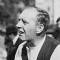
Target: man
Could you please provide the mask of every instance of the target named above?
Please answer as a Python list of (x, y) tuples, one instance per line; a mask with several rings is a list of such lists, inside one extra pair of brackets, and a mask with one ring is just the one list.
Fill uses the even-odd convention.
[(29, 40), (33, 45), (28, 47), (27, 50), (28, 48), (28, 60), (60, 60), (60, 54), (59, 56), (60, 50), (60, 46), (59, 42), (54, 39), (53, 39), (50, 37), (46, 36), (46, 31), (50, 20), (49, 15), (46, 11), (42, 10), (37, 9), (39, 8), (32, 7), (28, 7), (30, 8), (26, 8), (18, 17), (19, 22), (18, 23), (16, 26), (18, 27), (20, 35), (19, 36), (21, 39), (25, 41), (25, 42), (24, 42), (20, 45), (19, 46), (16, 53), (15, 58), (15, 60), (22, 60), (22, 55), (21, 57), (22, 49), (26, 43), (29, 45), (29, 43), (27, 43)]
[(10, 25), (6, 27), (6, 34), (5, 45), (7, 46), (6, 50), (7, 48), (7, 54), (8, 52), (7, 59), (8, 60), (14, 60), (14, 56), (19, 44), (23, 41), (17, 37), (19, 37), (20, 36), (16, 34), (18, 34), (18, 30), (16, 26), (14, 25)]

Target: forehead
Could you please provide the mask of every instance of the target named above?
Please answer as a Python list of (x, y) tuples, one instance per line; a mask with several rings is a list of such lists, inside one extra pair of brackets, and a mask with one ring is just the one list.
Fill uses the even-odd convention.
[(24, 10), (18, 17), (19, 18), (23, 18), (27, 19), (36, 18), (36, 17), (38, 13), (36, 9), (37, 8), (28, 8)]

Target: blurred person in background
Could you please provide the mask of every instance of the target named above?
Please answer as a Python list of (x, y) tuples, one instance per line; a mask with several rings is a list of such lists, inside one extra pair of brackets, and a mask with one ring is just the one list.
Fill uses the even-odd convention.
[(60, 41), (60, 17), (59, 17), (56, 22), (56, 27), (53, 33), (54, 38)]
[(56, 25), (49, 24), (51, 25), (48, 26), (48, 30), (46, 32), (47, 35), (53, 38), (54, 38), (53, 34), (55, 29), (56, 29)]
[(7, 52), (4, 48), (0, 47), (0, 60), (6, 60), (7, 56)]
[(7, 60), (14, 60), (14, 56), (18, 46), (22, 41), (19, 37), (18, 39), (19, 35), (16, 34), (18, 34), (18, 30), (16, 26), (14, 25), (10, 25), (6, 27), (6, 31), (5, 44), (7, 52)]

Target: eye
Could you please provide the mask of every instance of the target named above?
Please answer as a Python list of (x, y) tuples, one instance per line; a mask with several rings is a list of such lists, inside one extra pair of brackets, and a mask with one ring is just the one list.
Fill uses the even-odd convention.
[(18, 19), (19, 22), (21, 19)]
[(28, 22), (22, 19), (22, 20), (25, 25), (29, 23)]
[(27, 22), (23, 20), (23, 23), (25, 23)]

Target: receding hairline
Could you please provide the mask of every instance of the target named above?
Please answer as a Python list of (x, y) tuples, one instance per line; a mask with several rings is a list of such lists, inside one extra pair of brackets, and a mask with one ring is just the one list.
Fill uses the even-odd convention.
[[(49, 13), (47, 11), (40, 9), (36, 7), (27, 7), (27, 9), (26, 7), (20, 16), (22, 15), (23, 16), (29, 16), (30, 18), (34, 16), (34, 17), (38, 17), (36, 16), (40, 17), (40, 15), (47, 16), (46, 18), (48, 18), (50, 20)], [(31, 15), (32, 15), (32, 16), (31, 17)], [(50, 22), (51, 21), (49, 21), (49, 22)]]
[(34, 16), (32, 15), (37, 16), (38, 12), (36, 8), (34, 7), (27, 7), (27, 9), (26, 7), (20, 15), (21, 16), (28, 16), (28, 14), (31, 18), (32, 17)]
[(45, 10), (35, 7), (26, 7), (22, 13), (26, 12), (25, 11), (29, 13), (29, 12), (34, 11), (32, 12), (37, 12), (38, 14), (42, 14), (42, 12), (47, 12), (43, 14), (48, 14), (49, 16), (49, 13)]

